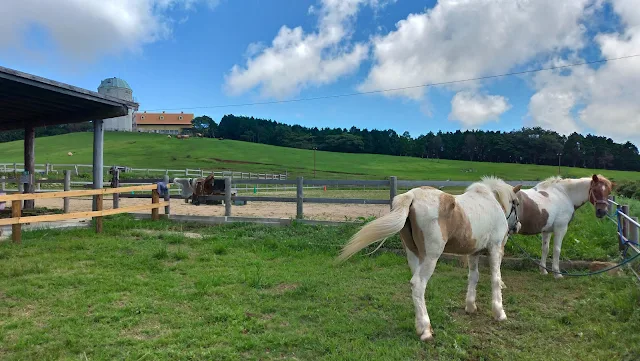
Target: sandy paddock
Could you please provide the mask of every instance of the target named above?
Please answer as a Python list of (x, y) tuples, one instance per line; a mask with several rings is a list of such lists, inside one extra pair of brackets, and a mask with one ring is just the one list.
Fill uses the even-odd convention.
[[(326, 204), (304, 204), (304, 214), (306, 219), (339, 221), (354, 220), (360, 217), (381, 216), (389, 212), (389, 205)], [(245, 206), (232, 206), (232, 216), (276, 218), (295, 218), (296, 212), (296, 203), (267, 202), (249, 202)], [(217, 216), (224, 216), (224, 205), (202, 205), (196, 206), (190, 203), (186, 204), (182, 199), (171, 199), (171, 213), (178, 215)], [(70, 201), (71, 212), (91, 211), (92, 202), (90, 198), (73, 197)], [(63, 199), (44, 199), (36, 201), (36, 207), (45, 207), (54, 209), (63, 207)], [(142, 204), (149, 204), (152, 200), (146, 199), (120, 198), (120, 207), (124, 207)], [(112, 209), (112, 199), (105, 197), (104, 204), (104, 209)]]

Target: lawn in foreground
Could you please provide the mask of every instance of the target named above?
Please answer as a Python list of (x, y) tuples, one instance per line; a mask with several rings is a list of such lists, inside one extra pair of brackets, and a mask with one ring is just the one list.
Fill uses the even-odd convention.
[[(637, 359), (640, 355), (633, 349), (640, 339), (637, 329), (640, 319), (637, 287), (629, 277), (600, 276), (589, 278), (570, 278), (559, 281), (530, 272), (503, 271), (505, 309), (510, 319), (500, 325), (491, 319), (488, 269), (482, 269), (478, 292), (479, 313), (470, 317), (463, 312), (467, 270), (440, 262), (427, 288), (427, 303), (437, 339), (432, 345), (419, 342), (413, 327), (414, 312), (409, 289), (409, 272), (404, 258), (390, 253), (357, 257), (339, 266), (333, 263), (339, 247), (353, 233), (353, 227), (325, 227), (297, 226), (283, 228), (249, 225), (214, 227), (133, 221), (125, 217), (105, 221), (105, 234), (98, 236), (88, 230), (26, 232), (23, 245), (0, 244), (0, 358), (4, 360), (27, 359), (78, 359), (99, 360), (124, 359), (168, 360), (202, 358), (220, 360), (294, 359), (303, 360), (403, 360), (413, 359), (468, 360), (494, 359), (513, 360), (568, 360)], [(195, 232), (205, 236), (200, 240), (169, 232), (177, 230)], [(157, 230), (151, 234), (141, 228)]]

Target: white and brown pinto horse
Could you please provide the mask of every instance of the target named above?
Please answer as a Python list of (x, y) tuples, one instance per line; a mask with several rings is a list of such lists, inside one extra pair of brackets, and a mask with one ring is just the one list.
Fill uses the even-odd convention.
[(390, 213), (367, 224), (352, 237), (339, 256), (339, 260), (345, 260), (372, 243), (383, 240), (399, 232), (407, 255), (408, 262), (412, 275), (411, 281), (412, 295), (416, 315), (415, 324), (417, 333), (423, 341), (432, 340), (433, 332), (424, 297), (427, 283), (432, 275), (439, 258), (444, 251), (469, 256), (468, 288), (466, 298), (466, 311), (472, 313), (476, 311), (476, 286), (479, 278), (478, 265), (479, 252), (489, 250), (491, 262), (492, 308), (494, 316), (499, 321), (506, 320), (506, 315), (503, 309), (501, 289), (502, 285), (500, 269), (504, 245), (510, 232), (516, 232), (520, 226), (517, 213), (518, 200), (515, 195), (521, 186), (513, 187), (498, 178), (488, 177), (469, 186), (463, 194), (455, 196), (430, 187), (415, 188), (394, 198)]
[(554, 244), (552, 262), (552, 270), (556, 278), (562, 278), (559, 268), (559, 260), (562, 242), (576, 210), (584, 204), (590, 202), (595, 206), (597, 218), (602, 218), (607, 214), (608, 206), (608, 199), (613, 187), (613, 183), (601, 175), (576, 179), (563, 179), (559, 177), (552, 177), (538, 184), (533, 188), (517, 192), (520, 206), (518, 212), (520, 219), (521, 227), (518, 233), (524, 235), (533, 235), (542, 234), (542, 244), (540, 270), (542, 274), (549, 274), (545, 268), (549, 249), (549, 245), (552, 233), (554, 234)]

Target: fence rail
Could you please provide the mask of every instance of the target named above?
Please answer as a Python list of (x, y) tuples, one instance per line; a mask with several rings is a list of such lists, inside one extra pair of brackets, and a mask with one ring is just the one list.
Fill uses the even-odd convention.
[[(165, 213), (168, 214), (169, 200), (160, 201), (157, 184), (148, 185), (114, 188), (109, 188), (89, 190), (80, 190), (46, 193), (30, 193), (20, 194), (0, 195), (0, 203), (5, 202), (11, 202), (11, 218), (0, 219), (0, 226), (12, 225), (12, 240), (17, 243), (21, 243), (22, 232), (21, 225), (26, 224), (44, 222), (49, 222), (91, 217), (95, 222), (97, 233), (101, 233), (103, 228), (103, 217), (105, 216), (123, 213), (129, 213), (146, 210), (151, 210), (153, 220), (159, 219), (159, 207), (165, 207)], [(95, 200), (95, 207), (94, 211), (67, 213), (67, 208), (64, 214), (56, 214), (29, 216), (22, 216), (22, 201), (29, 200), (58, 198), (65, 199), (65, 208), (70, 197), (78, 197), (80, 196), (93, 196)], [(152, 191), (152, 203), (121, 208), (116, 208), (107, 210), (103, 210), (103, 196), (107, 194), (116, 194), (134, 191)]]
[[(630, 210), (629, 206), (616, 202), (615, 196), (610, 196), (608, 201), (609, 205), (609, 211), (607, 215), (610, 220), (616, 224), (617, 228), (617, 234), (619, 242), (619, 249), (623, 257), (632, 257), (631, 253), (640, 254), (640, 224), (638, 217), (630, 216)], [(632, 263), (628, 263), (628, 267), (640, 282), (640, 267), (634, 268)]]
[[(172, 169), (146, 168), (135, 168), (126, 166), (111, 165), (102, 167), (108, 172), (111, 168), (115, 167), (131, 173), (178, 175), (189, 177), (201, 177), (213, 174), (217, 177), (228, 177), (244, 179), (287, 179), (289, 174), (271, 173), (260, 173), (232, 171), (221, 171), (209, 170), (200, 168), (196, 169), (192, 168)], [(73, 170), (76, 175), (83, 173), (82, 169), (86, 169), (89, 173), (94, 167), (90, 164), (57, 164), (47, 163), (43, 164), (39, 163), (35, 165), (35, 172), (41, 174), (59, 173), (62, 170)], [(0, 163), (0, 173), (17, 173), (24, 171), (24, 163)]]

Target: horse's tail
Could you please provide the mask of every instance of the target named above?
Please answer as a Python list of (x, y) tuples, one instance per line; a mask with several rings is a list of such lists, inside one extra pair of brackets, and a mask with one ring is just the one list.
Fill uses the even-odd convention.
[(388, 214), (369, 223), (356, 233), (343, 248), (341, 253), (338, 258), (341, 262), (349, 258), (359, 251), (371, 244), (389, 237), (401, 231), (404, 226), (410, 210), (410, 207), (414, 199), (414, 194), (412, 190), (397, 196), (393, 200), (392, 207), (392, 211)]

